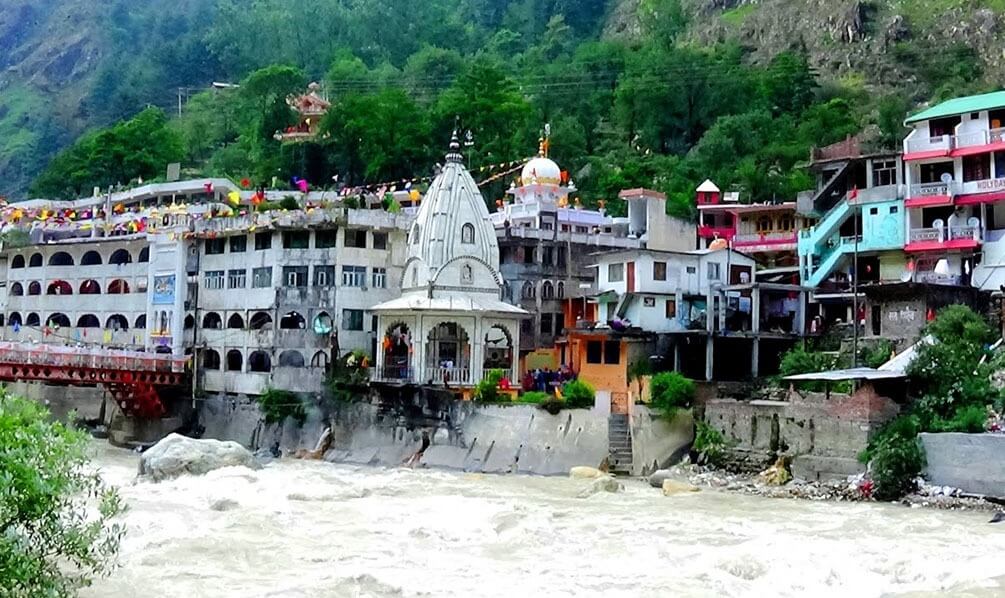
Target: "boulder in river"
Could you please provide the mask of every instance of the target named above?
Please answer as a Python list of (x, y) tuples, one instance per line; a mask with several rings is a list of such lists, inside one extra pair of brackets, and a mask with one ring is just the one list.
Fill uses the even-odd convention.
[(672, 470), (665, 469), (661, 469), (652, 473), (648, 478), (650, 485), (655, 488), (662, 488), (664, 481), (671, 478), (673, 474)]
[(173, 478), (184, 474), (201, 475), (213, 470), (230, 466), (240, 466), (256, 469), (261, 468), (252, 453), (236, 442), (226, 442), (214, 440), (194, 439), (175, 434), (171, 434), (143, 453), (139, 466), (139, 474), (155, 481)]
[(663, 480), (662, 489), (664, 496), (670, 496), (695, 492), (699, 491), (698, 487), (692, 484), (671, 479)]
[(570, 468), (569, 477), (575, 479), (596, 479), (606, 476), (608, 475), (597, 468), (585, 466), (579, 466)]
[(603, 492), (615, 493), (620, 492), (623, 488), (621, 484), (612, 476), (603, 473), (601, 476), (594, 479), (590, 485), (578, 494), (578, 498), (586, 498), (598, 493)]

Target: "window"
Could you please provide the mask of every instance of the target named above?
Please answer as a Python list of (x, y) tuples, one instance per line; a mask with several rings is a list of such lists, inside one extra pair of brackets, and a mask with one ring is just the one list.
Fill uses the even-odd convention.
[(552, 222), (542, 222), (542, 230), (546, 230), (549, 231), (554, 230), (554, 226)]
[(244, 289), (247, 285), (247, 271), (244, 269), (237, 269), (235, 270), (229, 270), (227, 278), (227, 287), (230, 289)]
[(566, 251), (567, 251), (565, 247), (557, 247), (557, 266), (561, 267), (565, 267), (567, 259)]
[(756, 226), (757, 233), (762, 234), (770, 232), (772, 229), (772, 223), (771, 218), (763, 217), (758, 220)]
[(253, 283), (252, 281), (253, 288), (268, 288), (272, 286), (272, 267), (262, 267), (258, 268), (254, 268), (252, 272), (253, 274)]
[(587, 363), (592, 364), (601, 364), (603, 361), (603, 349), (604, 343), (601, 341), (587, 341)]
[(552, 247), (544, 247), (542, 250), (542, 264), (547, 265), (552, 265), (554, 262), (554, 251)]
[(217, 255), (225, 253), (225, 239), (219, 238), (217, 239), (207, 239), (205, 242), (205, 255)]
[(358, 266), (342, 266), (342, 285), (346, 287), (356, 287), (360, 288), (366, 286), (366, 267)]
[(875, 161), (873, 164), (873, 178), (872, 183), (873, 187), (894, 185), (897, 181), (897, 164), (896, 160), (886, 160), (882, 161)]
[(541, 323), (540, 328), (541, 334), (546, 335), (552, 335), (552, 327), (553, 319), (551, 313), (541, 313)]
[(666, 304), (665, 312), (668, 319), (672, 319), (676, 318), (676, 299), (667, 299)]
[(559, 281), (556, 286), (557, 286), (557, 299), (565, 299), (565, 284), (563, 281)]
[(686, 273), (689, 274), (696, 274), (696, 267), (692, 266), (687, 266), (686, 269)]
[(255, 250), (259, 251), (271, 249), (272, 245), (272, 232), (261, 232), (255, 234)]
[(373, 249), (378, 250), (386, 250), (388, 237), (387, 233), (375, 232), (372, 234), (373, 244)]
[(778, 230), (784, 232), (790, 232), (794, 230), (794, 220), (790, 215), (786, 215), (779, 218)]
[(318, 230), (315, 234), (315, 247), (320, 249), (325, 248), (332, 248), (336, 247), (337, 231), (329, 229), (330, 230)]
[(283, 266), (283, 281), (285, 287), (303, 288), (308, 286), (308, 266)]
[(615, 264), (608, 264), (608, 282), (622, 282), (624, 279), (624, 263), (619, 263)]
[(555, 292), (554, 290), (554, 286), (551, 281), (545, 281), (542, 286), (542, 292), (541, 290), (542, 299), (546, 300), (550, 300), (554, 299)]
[(309, 249), (310, 232), (306, 231), (289, 231), (283, 233), (283, 249)]
[(387, 273), (386, 268), (373, 268), (372, 275), (372, 288), (386, 288)]
[(347, 229), (344, 233), (344, 247), (357, 248), (366, 248), (366, 230), (361, 230)]
[(667, 281), (667, 262), (654, 262), (653, 269), (653, 279), (657, 281)]
[(990, 179), (990, 154), (979, 154), (981, 155), (963, 156), (963, 182), (969, 182)]
[(899, 212), (899, 207), (897, 206), (891, 206), (889, 209), (889, 213), (891, 214), (895, 214)]
[(535, 264), (535, 251), (534, 247), (524, 247), (524, 258), (523, 262), (526, 264)]
[(474, 244), (474, 227), (471, 223), (466, 223), (462, 226), (461, 233), (461, 244)]
[(525, 281), (522, 287), (521, 294), (522, 299), (532, 299), (536, 298), (536, 288), (534, 284), (530, 281)]
[(872, 215), (878, 215), (878, 208), (876, 207), (872, 207), (869, 212), (871, 216)]
[(314, 270), (314, 287), (329, 287), (335, 285), (335, 266), (316, 266)]
[(243, 236), (234, 236), (229, 238), (230, 250), (231, 253), (241, 253), (246, 252), (247, 248), (247, 236), (241, 235)]
[(344, 309), (342, 325), (343, 329), (349, 331), (362, 331), (363, 329), (364, 314), (363, 310), (348, 309)]
[(604, 363), (608, 365), (617, 365), (620, 361), (620, 341), (604, 341)]
[(219, 290), (224, 288), (225, 278), (225, 272), (221, 270), (219, 271), (206, 271), (204, 275), (204, 287), (208, 290)]
[(577, 233), (584, 234), (589, 232), (589, 228), (586, 226), (576, 226), (575, 228), (575, 232)]
[(720, 264), (715, 262), (707, 264), (708, 280), (720, 280), (721, 273), (720, 270)]

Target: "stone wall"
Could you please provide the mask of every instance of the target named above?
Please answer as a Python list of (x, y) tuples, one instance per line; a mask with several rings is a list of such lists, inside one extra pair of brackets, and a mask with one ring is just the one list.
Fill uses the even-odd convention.
[[(76, 412), (76, 417), (89, 420), (97, 420), (99, 416), (104, 393), (102, 389), (98, 387), (55, 386), (34, 382), (29, 383), (21, 382), (7, 384), (6, 388), (8, 393), (34, 400), (44, 405), (58, 421), (67, 421), (71, 413)], [(114, 409), (114, 402), (109, 400), (109, 411)]]
[[(575, 465), (599, 466), (609, 455), (608, 416), (596, 410), (565, 410), (554, 416), (532, 405), (477, 405), (471, 402), (457, 401), (412, 405), (408, 415), (393, 414), (368, 402), (342, 406), (327, 414), (318, 409), (310, 409), (304, 427), (288, 421), (283, 425), (264, 425), (256, 403), (228, 397), (211, 397), (200, 404), (200, 422), (205, 428), (205, 437), (239, 442), (252, 449), (267, 448), (278, 442), (287, 454), (301, 448), (313, 449), (327, 426), (332, 428), (332, 445), (325, 458), (333, 462), (396, 467), (412, 458), (421, 447), (423, 432), (429, 436), (431, 443), (417, 464), (430, 467), (477, 472), (564, 475)], [(671, 457), (682, 453), (692, 441), (692, 424), (683, 417), (671, 424), (650, 415), (648, 409), (638, 406), (633, 413), (632, 428), (636, 475), (655, 465), (664, 467)]]
[(783, 453), (793, 456), (792, 471), (795, 477), (810, 480), (840, 479), (865, 470), (856, 458), (881, 425), (898, 414), (899, 407), (889, 399), (877, 396), (868, 385), (853, 395), (831, 394), (829, 400), (824, 394), (791, 392), (786, 401), (739, 401), (732, 399), (714, 399), (705, 404), (705, 421), (722, 432), (734, 444), (732, 450), (735, 457), (753, 469), (759, 468)]
[(1005, 497), (1005, 435), (996, 434), (924, 433), (920, 435), (926, 453), (927, 465), (925, 476), (932, 484), (958, 488), (968, 493), (999, 497)]

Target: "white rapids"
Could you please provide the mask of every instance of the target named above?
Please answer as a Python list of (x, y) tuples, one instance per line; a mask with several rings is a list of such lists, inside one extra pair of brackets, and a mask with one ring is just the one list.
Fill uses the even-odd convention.
[(159, 483), (135, 482), (137, 455), (101, 446), (96, 459), (108, 481), (119, 486), (129, 507), (119, 569), (82, 592), (81, 596), (220, 597), (545, 596), (856, 596), (1005, 596), (1005, 525), (989, 525), (987, 513), (946, 512), (877, 504), (848, 504), (760, 498), (710, 491), (669, 498), (640, 481), (627, 481), (625, 492), (575, 498), (588, 480), (346, 467), (313, 462), (278, 461), (257, 472), (235, 467)]

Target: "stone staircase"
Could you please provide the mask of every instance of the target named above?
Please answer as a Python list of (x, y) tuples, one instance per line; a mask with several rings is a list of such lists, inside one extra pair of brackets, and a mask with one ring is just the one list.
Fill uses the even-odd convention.
[(609, 419), (609, 457), (610, 472), (617, 475), (631, 475), (633, 458), (631, 437), (628, 414), (610, 414)]

